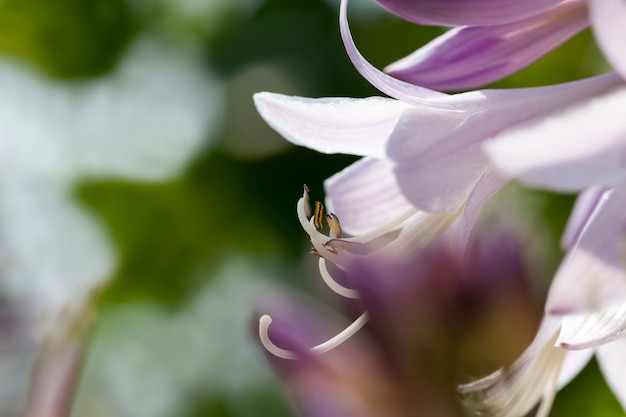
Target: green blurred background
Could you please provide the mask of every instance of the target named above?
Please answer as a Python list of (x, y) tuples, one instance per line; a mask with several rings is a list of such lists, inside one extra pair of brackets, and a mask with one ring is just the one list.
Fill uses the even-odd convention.
[[(311, 187), (313, 198), (323, 199), (323, 180), (355, 160), (353, 156), (325, 155), (290, 145), (264, 124), (254, 109), (251, 95), (259, 90), (314, 97), (377, 95), (377, 91), (359, 76), (345, 54), (338, 32), (338, 2), (327, 0), (1, 0), (0, 5), (0, 49), (3, 60), (16, 60), (60, 82), (97, 80), (108, 77), (137, 38), (150, 37), (195, 44), (206, 72), (218, 86), (213, 97), (218, 114), (206, 130), (204, 141), (181, 172), (162, 181), (132, 181), (106, 176), (80, 178), (70, 197), (95, 218), (110, 241), (117, 260), (114, 273), (97, 297), (98, 315), (74, 406), (73, 416), (167, 417), (294, 416), (289, 399), (263, 360), (255, 341), (253, 311), (260, 297), (280, 285), (323, 296), (308, 254), (307, 236), (298, 225), (294, 207), (305, 183)], [(506, 222), (498, 212), (498, 206), (515, 207), (521, 227), (506, 226), (527, 231), (521, 238), (542, 266), (536, 282), (540, 298), (561, 255), (557, 244), (574, 196), (555, 196), (510, 185), (493, 203), (483, 224), (495, 228)], [(411, 25), (383, 11), (371, 0), (360, 0), (351, 4), (351, 24), (357, 44), (365, 56), (379, 68), (409, 53), (443, 31)], [(532, 66), (498, 83), (497, 87), (535, 86), (571, 80), (605, 71), (607, 66), (586, 31)], [(623, 413), (592, 363), (557, 399), (553, 416), (619, 416)]]

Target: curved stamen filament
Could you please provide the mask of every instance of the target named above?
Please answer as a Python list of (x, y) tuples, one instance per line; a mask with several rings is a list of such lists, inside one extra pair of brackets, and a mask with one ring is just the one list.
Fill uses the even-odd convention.
[(325, 259), (320, 257), (319, 260), (319, 266), (320, 274), (322, 278), (328, 287), (337, 294), (346, 298), (357, 299), (360, 297), (357, 291), (343, 286), (335, 281), (332, 277), (327, 268), (326, 261)]
[[(330, 339), (322, 343), (311, 348), (310, 351), (314, 353), (321, 354), (331, 351), (342, 344), (355, 334), (367, 323), (368, 319), (367, 312), (364, 312), (351, 324), (338, 334)], [(289, 360), (293, 360), (299, 358), (296, 354), (288, 350), (280, 348), (274, 344), (269, 336), (269, 327), (272, 322), (270, 315), (263, 315), (259, 320), (259, 334), (261, 342), (267, 351), (280, 358)]]

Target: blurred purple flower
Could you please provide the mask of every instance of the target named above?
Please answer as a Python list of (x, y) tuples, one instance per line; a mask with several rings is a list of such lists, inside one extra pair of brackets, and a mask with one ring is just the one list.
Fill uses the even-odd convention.
[(624, 34), (623, 22), (626, 15), (626, 5), (619, 0), (508, 1), (496, 0), (455, 0), (443, 1), (421, 0), (377, 0), (380, 4), (401, 17), (413, 22), (430, 25), (451, 25), (455, 27), (408, 56), (388, 66), (387, 71), (395, 77), (425, 87), (444, 90), (458, 90), (478, 87), (498, 80), (527, 66), (591, 24), (600, 46), (607, 58), (623, 76), (626, 72), (626, 61), (621, 44)]
[[(313, 351), (310, 347), (334, 332), (335, 320), (324, 320), (319, 314), (288, 302), (275, 302), (263, 310), (277, 319), (270, 325), (269, 315), (261, 318), (259, 330), (270, 361), (292, 392), (305, 416), (399, 417), (421, 415), (452, 417), (462, 413), (455, 387), (467, 374), (493, 368), (494, 363), (512, 361), (531, 337), (537, 324), (538, 311), (527, 286), (526, 274), (518, 252), (506, 239), (470, 243), (464, 255), (448, 246), (438, 245), (400, 260), (377, 256), (363, 258), (347, 266), (343, 279), (358, 293), (358, 299), (345, 305), (351, 318), (366, 310), (370, 320), (362, 330), (348, 341), (344, 330), (342, 340), (323, 353)], [(514, 329), (508, 324), (514, 320), (518, 326)]]

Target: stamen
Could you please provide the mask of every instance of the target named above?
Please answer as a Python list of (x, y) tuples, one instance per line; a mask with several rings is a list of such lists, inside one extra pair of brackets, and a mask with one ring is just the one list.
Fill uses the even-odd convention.
[(330, 260), (334, 263), (338, 263), (340, 261), (337, 255), (324, 247), (324, 243), (328, 240), (329, 237), (319, 232), (313, 223), (313, 217), (310, 221), (306, 216), (305, 211), (305, 202), (303, 197), (298, 201), (297, 209), (298, 218), (302, 227), (310, 237), (314, 248), (314, 253)]
[(319, 258), (319, 266), (320, 274), (322, 278), (328, 287), (337, 294), (346, 298), (357, 299), (359, 298), (359, 293), (355, 290), (345, 287), (335, 281), (332, 277), (327, 268), (326, 261), (324, 258)]
[(312, 215), (309, 196), (309, 189), (308, 187), (305, 183), (303, 186), (304, 189), (302, 198), (304, 202), (304, 213), (308, 220), (309, 219), (310, 219)]
[(329, 247), (335, 252), (339, 249), (342, 250), (351, 251), (355, 250), (361, 246), (361, 243), (355, 241), (351, 241), (342, 239), (331, 239), (326, 242), (324, 246)]
[(315, 227), (319, 230), (322, 229), (323, 225), (323, 218), (324, 208), (323, 204), (316, 200), (315, 204), (314, 215), (313, 214), (314, 223)]
[[(537, 412), (536, 417), (547, 417), (553, 404), (556, 395), (557, 389), (557, 381), (559, 374), (558, 370), (557, 372), (554, 372), (544, 392), (544, 397)], [(560, 362), (562, 363), (564, 358), (564, 354)], [(559, 370), (561, 367), (559, 365)]]
[(338, 217), (333, 213), (331, 213), (326, 216), (326, 220), (329, 227), (330, 232), (329, 234), (331, 238), (341, 238), (342, 236), (340, 223)]
[[(363, 312), (356, 320), (340, 333), (325, 342), (310, 348), (311, 353), (322, 354), (329, 352), (342, 344), (355, 334), (367, 323), (368, 319), (367, 312)], [(296, 354), (288, 350), (280, 348), (273, 343), (269, 336), (269, 327), (272, 322), (270, 315), (263, 315), (259, 321), (259, 334), (261, 342), (268, 352), (282, 359), (293, 360), (299, 358)]]

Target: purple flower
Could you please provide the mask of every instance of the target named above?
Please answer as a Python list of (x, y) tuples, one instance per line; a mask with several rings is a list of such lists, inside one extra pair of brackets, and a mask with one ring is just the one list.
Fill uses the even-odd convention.
[(623, 56), (622, 40), (624, 36), (623, 22), (626, 17), (626, 5), (620, 0), (505, 1), (499, 0), (454, 0), (442, 1), (420, 0), (378, 0), (380, 4), (407, 20), (428, 25), (452, 25), (452, 29), (408, 56), (388, 66), (387, 71), (395, 77), (420, 86), (444, 90), (459, 90), (482, 86), (511, 74), (533, 62), (591, 24), (600, 46), (607, 58), (623, 76), (626, 72), (626, 61)]
[(626, 103), (623, 87), (585, 104), (552, 115), (543, 122), (533, 123), (506, 133), (486, 144), (487, 152), (501, 170), (528, 183), (563, 191), (584, 190), (578, 198), (563, 238), (563, 245), (569, 250), (557, 272), (548, 294), (545, 323), (535, 340), (510, 371), (502, 371), (461, 388), (469, 397), (469, 407), (477, 411), (500, 410), (496, 415), (523, 415), (543, 398), (543, 408), (547, 414), (556, 390), (569, 381), (595, 353), (608, 384), (626, 411), (626, 363), (624, 355), (626, 351), (626, 267), (625, 252), (626, 217), (624, 210), (626, 191), (623, 145), (626, 129), (621, 113)]
[(626, 160), (624, 156), (626, 128), (622, 112), (626, 105), (626, 89), (619, 88), (593, 100), (551, 115), (544, 121), (533, 123), (505, 133), (486, 145), (486, 152), (503, 172), (528, 184), (544, 187), (556, 191), (572, 191), (585, 190), (580, 196), (569, 224), (563, 242), (569, 251), (557, 274), (548, 299), (547, 309), (548, 313), (564, 313), (603, 307), (615, 301), (626, 300), (626, 263), (624, 258), (626, 226), (626, 214), (623, 209), (626, 198)]
[[(481, 149), (482, 142), (514, 126), (540, 119), (546, 114), (605, 93), (624, 83), (618, 75), (610, 74), (566, 84), (537, 88), (505, 90), (484, 90), (452, 95), (444, 94), (395, 79), (371, 66), (359, 52), (353, 42), (347, 22), (347, 0), (341, 4), (340, 27), (346, 50), (357, 70), (378, 89), (393, 98), (373, 97), (364, 99), (338, 98), (314, 99), (259, 92), (254, 97), (258, 111), (269, 124), (291, 142), (327, 153), (347, 153), (365, 157), (326, 181), (327, 205), (336, 219), (341, 219), (341, 230), (354, 237), (337, 243), (349, 242), (348, 246), (367, 244), (383, 235), (394, 233), (401, 236), (396, 246), (424, 245), (444, 235), (460, 246), (464, 244), (475, 220), (485, 202), (503, 186), (506, 180), (495, 172)], [(317, 233), (322, 224), (312, 225), (302, 206), (298, 213), (302, 224), (310, 235), (317, 252), (337, 265), (343, 264), (332, 251), (322, 247), (333, 237)]]
[[(533, 333), (537, 320), (535, 305), (528, 290), (525, 272), (517, 250), (505, 238), (487, 241), (472, 242), (464, 254), (448, 246), (438, 245), (399, 260), (374, 255), (363, 258), (347, 266), (343, 277), (346, 283), (358, 293), (358, 299), (346, 304), (347, 316), (354, 317), (366, 310), (370, 320), (356, 335), (354, 329), (340, 332), (341, 344), (336, 337), (330, 337), (332, 348), (320, 350), (310, 347), (336, 332), (338, 319), (324, 318), (320, 313), (289, 302), (276, 300), (263, 310), (276, 318), (273, 323), (267, 314), (261, 318), (259, 330), (271, 364), (293, 394), (305, 416), (404, 417), (422, 415), (450, 417), (463, 414), (455, 388), (460, 376), (494, 366), (486, 357), (505, 362), (512, 361)], [(514, 319), (519, 326), (514, 330), (507, 324)]]

